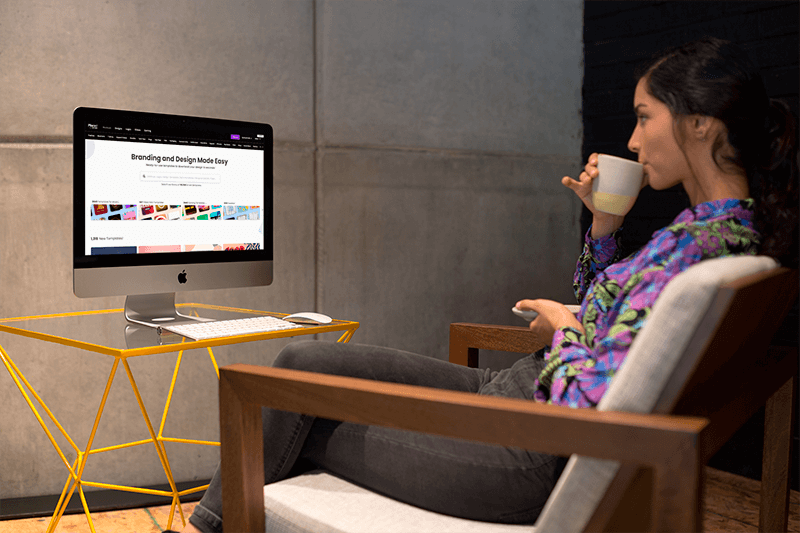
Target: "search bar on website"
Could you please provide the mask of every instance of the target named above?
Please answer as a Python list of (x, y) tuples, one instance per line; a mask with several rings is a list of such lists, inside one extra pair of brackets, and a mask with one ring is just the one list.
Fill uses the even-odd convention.
[(210, 184), (220, 184), (220, 174), (198, 174), (176, 173), (154, 172), (142, 172), (139, 175), (141, 181), (148, 182), (173, 183)]

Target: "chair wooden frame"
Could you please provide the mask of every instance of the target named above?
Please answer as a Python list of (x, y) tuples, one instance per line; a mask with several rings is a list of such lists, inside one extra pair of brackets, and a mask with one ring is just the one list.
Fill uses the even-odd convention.
[[(687, 350), (701, 350), (701, 362), (691, 370), (676, 404), (664, 407), (669, 414), (641, 414), (568, 408), (531, 402), (251, 365), (233, 365), (220, 369), (220, 425), (222, 458), (223, 511), (227, 530), (246, 532), (264, 532), (263, 473), (261, 406), (358, 423), (378, 425), (535, 450), (560, 456), (575, 454), (620, 461), (622, 466), (584, 531), (701, 531), (703, 465), (762, 404), (767, 406), (760, 531), (785, 531), (788, 512), (788, 484), (792, 420), (795, 397), (796, 350), (768, 350), (768, 344), (797, 294), (797, 273), (783, 268), (737, 280), (721, 288), (700, 328), (713, 328), (710, 342), (691, 343)], [(524, 328), (453, 324), (451, 328), (451, 362), (477, 365), (479, 349), (531, 352), (537, 349)]]

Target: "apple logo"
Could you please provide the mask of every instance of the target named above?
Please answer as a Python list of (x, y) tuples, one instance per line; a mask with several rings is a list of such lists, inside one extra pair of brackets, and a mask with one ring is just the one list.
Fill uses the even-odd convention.
[(178, 279), (179, 283), (184, 284), (187, 282), (187, 275), (184, 269), (182, 272), (178, 274)]

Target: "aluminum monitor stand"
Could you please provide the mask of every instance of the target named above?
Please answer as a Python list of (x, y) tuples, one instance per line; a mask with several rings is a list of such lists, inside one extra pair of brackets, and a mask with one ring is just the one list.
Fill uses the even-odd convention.
[(130, 295), (126, 297), (124, 313), (127, 321), (136, 324), (157, 328), (164, 326), (188, 323), (213, 321), (213, 319), (189, 316), (179, 313), (175, 305), (175, 293), (168, 293), (141, 295)]

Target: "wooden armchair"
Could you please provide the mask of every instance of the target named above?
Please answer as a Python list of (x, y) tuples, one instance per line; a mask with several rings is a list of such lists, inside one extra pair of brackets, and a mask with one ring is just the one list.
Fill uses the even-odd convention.
[[(375, 424), (572, 456), (533, 531), (700, 531), (703, 463), (762, 405), (767, 404), (760, 530), (785, 531), (788, 511), (788, 485), (796, 351), (768, 349), (771, 338), (797, 295), (797, 273), (777, 267), (769, 258), (737, 257), (703, 262), (675, 279), (665, 291), (598, 409), (572, 409), (520, 400), (482, 396), (279, 369), (234, 364), (220, 370), (220, 408), (225, 531), (246, 532), (265, 531), (265, 505), (271, 529), (285, 531), (444, 531), (507, 532), (532, 528), (466, 521), (417, 509), (353, 486), (326, 473), (312, 473), (263, 487), (261, 405), (363, 424)], [(479, 349), (534, 352), (526, 329), (455, 324), (451, 326), (451, 362), (477, 365)]]

